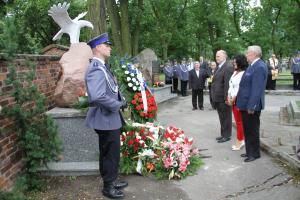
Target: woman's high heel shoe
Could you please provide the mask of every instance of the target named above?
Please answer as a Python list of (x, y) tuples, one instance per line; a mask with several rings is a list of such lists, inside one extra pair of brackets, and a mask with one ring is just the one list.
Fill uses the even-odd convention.
[(244, 146), (245, 145), (244, 140), (240, 141), (238, 140), (236, 144), (232, 146), (232, 150), (234, 151), (241, 150)]

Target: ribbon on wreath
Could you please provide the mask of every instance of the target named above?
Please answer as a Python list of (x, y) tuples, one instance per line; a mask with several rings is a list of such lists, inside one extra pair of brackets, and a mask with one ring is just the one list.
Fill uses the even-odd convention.
[(146, 94), (145, 87), (146, 89), (146, 84), (143, 78), (143, 77), (142, 73), (138, 70), (137, 71), (137, 78), (140, 84), (142, 97), (144, 110), (144, 113), (147, 113), (148, 111), (147, 99)]
[(132, 73), (136, 75), (137, 79), (138, 80), (140, 85), (142, 98), (143, 104), (143, 112), (146, 113), (148, 112), (148, 108), (146, 92), (146, 82), (144, 80), (142, 73), (132, 64), (128, 64), (127, 66), (129, 73)]

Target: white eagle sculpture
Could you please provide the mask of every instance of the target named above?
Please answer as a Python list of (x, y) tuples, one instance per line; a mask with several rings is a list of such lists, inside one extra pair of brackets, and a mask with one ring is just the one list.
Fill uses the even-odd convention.
[(75, 43), (79, 43), (80, 29), (83, 27), (89, 27), (93, 29), (93, 26), (91, 22), (84, 20), (79, 20), (82, 18), (88, 13), (86, 12), (80, 13), (77, 17), (72, 20), (69, 15), (67, 11), (70, 5), (70, 3), (63, 2), (65, 3), (61, 4), (61, 3), (54, 5), (48, 10), (48, 15), (50, 15), (53, 19), (60, 27), (61, 29), (53, 38), (54, 41), (60, 39), (63, 34), (66, 33), (70, 36), (70, 42), (71, 44)]

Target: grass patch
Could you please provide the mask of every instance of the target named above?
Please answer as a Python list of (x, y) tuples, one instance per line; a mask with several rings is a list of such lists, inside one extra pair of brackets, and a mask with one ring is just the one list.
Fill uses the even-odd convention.
[(165, 81), (165, 77), (164, 73), (160, 73), (159, 77), (159, 81), (164, 82)]
[(277, 79), (276, 84), (279, 85), (293, 85), (293, 81), (291, 80), (283, 80)]
[(292, 77), (290, 70), (287, 70), (283, 71), (279, 73), (279, 77), (282, 76), (291, 76)]
[(298, 107), (299, 111), (300, 109), (300, 101), (296, 101), (296, 103)]

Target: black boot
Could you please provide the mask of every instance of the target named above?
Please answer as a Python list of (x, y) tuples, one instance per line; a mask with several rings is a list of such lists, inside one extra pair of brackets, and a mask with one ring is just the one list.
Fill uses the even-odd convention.
[(113, 182), (114, 188), (120, 190), (128, 186), (128, 183), (125, 181), (119, 181), (117, 180)]
[(104, 188), (103, 186), (102, 194), (107, 197), (113, 199), (121, 199), (125, 197), (123, 196), (125, 196), (123, 192), (119, 190), (114, 187), (113, 183), (104, 183)]

